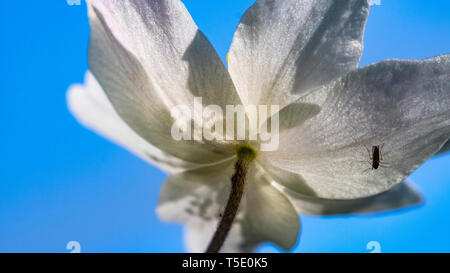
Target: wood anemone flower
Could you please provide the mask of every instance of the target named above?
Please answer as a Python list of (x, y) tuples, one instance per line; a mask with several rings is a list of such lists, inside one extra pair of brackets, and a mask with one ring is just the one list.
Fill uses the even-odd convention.
[[(220, 251), (251, 251), (261, 242), (270, 241), (288, 251), (297, 243), (300, 227), (299, 214), (330, 214), (369, 213), (395, 209), (419, 203), (422, 199), (404, 180), (419, 166), (435, 154), (449, 149), (450, 121), (450, 54), (423, 60), (389, 60), (359, 68), (358, 64), (362, 53), (364, 28), (369, 12), (368, 0), (308, 0), (259, 0), (244, 14), (236, 31), (229, 54), (229, 70), (224, 65), (207, 39), (197, 27), (180, 0), (87, 0), (91, 31), (89, 54), (90, 70), (87, 74), (85, 85), (73, 85), (68, 92), (68, 103), (72, 112), (81, 123), (123, 146), (170, 174), (162, 187), (157, 212), (163, 220), (185, 223), (187, 244), (190, 251), (204, 251), (219, 226), (231, 219), (231, 228)], [(277, 150), (261, 151), (258, 141), (236, 140), (176, 140), (170, 135), (174, 120), (170, 110), (180, 104), (193, 108), (194, 97), (200, 97), (204, 105), (216, 105), (224, 109), (229, 105), (279, 105), (279, 129), (279, 144)], [(378, 144), (389, 167), (364, 172), (370, 167), (369, 156), (364, 146), (370, 148)], [(228, 206), (235, 210), (234, 216), (228, 212)]]

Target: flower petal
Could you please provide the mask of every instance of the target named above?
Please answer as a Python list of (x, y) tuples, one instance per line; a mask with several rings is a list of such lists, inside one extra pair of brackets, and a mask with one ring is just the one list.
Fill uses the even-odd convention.
[(243, 16), (235, 34), (229, 55), (229, 71), (244, 103), (257, 105), (264, 104), (277, 104), (281, 107), (293, 101), (292, 94), (300, 94), (318, 87), (346, 74), (357, 67), (363, 50), (363, 36), (365, 24), (369, 13), (369, 6), (367, 0), (332, 1), (328, 0), (259, 0)]
[(264, 170), (268, 175), (272, 181), (274, 181), (292, 191), (303, 195), (310, 196), (316, 196), (314, 190), (310, 188), (304, 178), (299, 174), (287, 171), (272, 165), (269, 163), (262, 161), (264, 160), (259, 160), (259, 164), (264, 168)]
[(89, 50), (89, 62), (91, 69), (120, 117), (141, 137), (166, 152), (182, 159), (196, 163), (209, 163), (222, 160), (231, 155), (228, 149), (219, 144), (215, 145), (205, 141), (175, 141), (171, 135), (171, 127), (175, 121), (169, 113), (176, 105), (185, 105), (193, 110), (195, 96), (202, 97), (204, 104), (216, 104), (220, 106), (240, 104), (240, 100), (225, 67), (208, 41), (197, 28), (181, 2), (177, 0), (168, 1), (116, 0), (89, 0), (89, 15), (91, 26), (91, 38)]
[(439, 151), (437, 154), (437, 155), (447, 153), (449, 150), (450, 152), (450, 140), (448, 140)]
[[(191, 170), (171, 176), (165, 181), (163, 185), (157, 210), (159, 216), (164, 220), (173, 222), (181, 222), (186, 224), (186, 241), (190, 250), (194, 252), (201, 252), (205, 250), (215, 231), (229, 194), (230, 188), (230, 179), (233, 173), (233, 160), (208, 167)], [(222, 249), (223, 252), (246, 252), (251, 251), (259, 244), (265, 241), (271, 241), (285, 249), (291, 249), (296, 243), (300, 227), (298, 215), (286, 197), (269, 183), (268, 179), (255, 164), (249, 172), (247, 177), (244, 195), (240, 205), (240, 208), (229, 235)]]
[[(448, 139), (450, 134), (450, 54), (421, 61), (391, 60), (368, 66), (351, 73), (339, 80), (311, 93), (310, 97), (303, 98), (302, 102), (316, 102), (321, 108), (320, 113), (293, 128), (280, 132), (279, 149), (273, 152), (265, 152), (261, 154), (263, 158), (276, 167), (301, 175), (306, 183), (318, 197), (336, 199), (351, 199), (373, 195), (387, 190), (403, 180), (421, 164), (436, 153)], [(375, 145), (381, 146), (382, 164), (386, 162), (390, 166), (371, 170), (369, 151)], [(283, 109), (279, 117), (283, 119)]]
[(163, 170), (169, 173), (179, 172), (189, 168), (199, 167), (197, 165), (181, 160), (166, 153), (153, 146), (138, 135), (119, 117), (97, 81), (91, 73), (87, 72), (85, 78), (85, 85), (72, 85), (67, 94), (67, 98), (69, 109), (79, 122), (103, 136), (120, 145), (128, 149), (143, 159), (156, 165)]
[(346, 200), (328, 199), (318, 198), (302, 195), (281, 186), (276, 187), (285, 194), (294, 206), (299, 214), (318, 215), (329, 215), (352, 214), (363, 214), (383, 212), (414, 206), (422, 203), (422, 198), (420, 195), (408, 182), (405, 181), (396, 185), (387, 191), (370, 197)]

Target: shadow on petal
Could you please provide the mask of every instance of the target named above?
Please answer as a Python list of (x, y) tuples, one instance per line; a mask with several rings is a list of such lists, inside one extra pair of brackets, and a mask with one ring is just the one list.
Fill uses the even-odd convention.
[(345, 200), (339, 199), (330, 199), (318, 198), (301, 195), (279, 185), (274, 185), (278, 188), (287, 196), (296, 209), (298, 213), (312, 215), (325, 215), (330, 216), (334, 215), (357, 214), (366, 214), (386, 212), (415, 206), (423, 203), (423, 200), (420, 194), (414, 189), (409, 182), (405, 181), (395, 186), (391, 189), (385, 192), (371, 196), (363, 198)]

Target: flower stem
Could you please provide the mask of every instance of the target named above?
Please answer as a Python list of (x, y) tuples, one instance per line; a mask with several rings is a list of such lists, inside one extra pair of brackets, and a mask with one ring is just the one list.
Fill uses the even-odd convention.
[(255, 157), (255, 151), (249, 146), (245, 145), (237, 148), (237, 155), (238, 159), (234, 166), (235, 172), (231, 179), (231, 183), (232, 185), (231, 190), (226, 207), (221, 220), (217, 229), (205, 253), (217, 253), (222, 246), (230, 230), (238, 210), (239, 206), (244, 190), (245, 180), (249, 165)]

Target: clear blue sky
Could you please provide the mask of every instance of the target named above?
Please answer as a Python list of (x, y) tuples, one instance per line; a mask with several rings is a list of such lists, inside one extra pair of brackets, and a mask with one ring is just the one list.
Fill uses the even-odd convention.
[[(0, 226), (0, 252), (66, 252), (67, 241), (80, 241), (83, 252), (184, 252), (182, 226), (160, 222), (154, 212), (160, 187), (165, 177), (163, 173), (124, 150), (80, 126), (68, 112), (65, 99), (66, 91), (71, 83), (82, 82), (87, 66), (87, 47), (89, 30), (85, 6), (68, 6), (65, 0), (52, 1), (3, 1), (0, 13), (0, 91)], [(301, 217), (303, 226), (301, 240), (294, 252), (367, 252), (366, 245), (369, 241), (379, 241), (383, 252), (450, 252), (450, 154), (429, 161), (410, 176), (425, 197), (425, 203), (417, 208), (365, 217)], [(362, 61), (363, 65), (389, 58), (423, 58), (450, 52), (450, 1), (396, 0), (381, 0), (382, 5), (373, 7), (368, 23), (365, 38), (365, 50)], [(198, 25), (211, 41), (223, 59), (226, 54), (241, 14), (254, 2), (250, 0), (185, 0), (184, 2)], [(279, 251), (273, 245), (265, 245), (258, 251)]]

